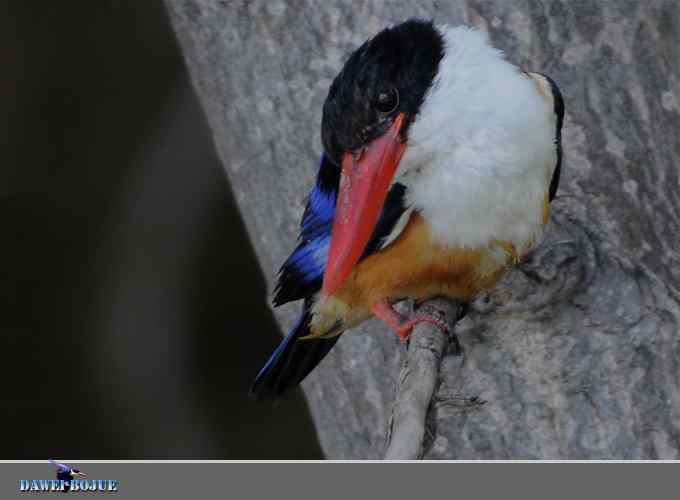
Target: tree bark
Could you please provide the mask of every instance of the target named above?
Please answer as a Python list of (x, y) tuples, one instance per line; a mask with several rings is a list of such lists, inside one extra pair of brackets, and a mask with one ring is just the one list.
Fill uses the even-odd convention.
[[(647, 2), (497, 1), (284, 2), (272, 1), (165, 0), (183, 52), (263, 270), (272, 287), (278, 267), (293, 248), (305, 195), (313, 181), (320, 151), (319, 131), (322, 105), (329, 86), (350, 51), (385, 26), (415, 16), (456, 24), (467, 23), (489, 32), (492, 42), (523, 69), (547, 73), (558, 82), (566, 103), (563, 175), (546, 236), (523, 272), (513, 270), (492, 292), (476, 301), (457, 328), (463, 355), (444, 357), (436, 397), (427, 421), (426, 459), (680, 459), (680, 189), (677, 160), (680, 153), (680, 5), (676, 0)], [(383, 326), (374, 321), (345, 334), (332, 353), (303, 385), (325, 454), (330, 458), (381, 459), (404, 348)], [(289, 305), (275, 312), (284, 330), (291, 324), (298, 307)]]
[(444, 332), (436, 325), (429, 323), (417, 323), (408, 340), (408, 348), (401, 371), (387, 434), (387, 448), (384, 456), (385, 460), (414, 460), (421, 457), (426, 440), (426, 426), (428, 412), (431, 408), (438, 383), (441, 362), (451, 340), (459, 347), (455, 334), (455, 325), (464, 306), (459, 302), (437, 297), (427, 301), (418, 308), (418, 312), (440, 318), (448, 324), (449, 332)]

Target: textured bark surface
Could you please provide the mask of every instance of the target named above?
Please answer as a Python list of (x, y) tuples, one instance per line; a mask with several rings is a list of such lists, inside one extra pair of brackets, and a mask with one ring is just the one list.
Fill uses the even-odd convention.
[(443, 331), (439, 326), (426, 322), (417, 323), (409, 337), (404, 361), (399, 376), (392, 413), (387, 432), (387, 446), (384, 456), (385, 460), (415, 460), (422, 457), (430, 436), (427, 432), (428, 417), (438, 386), (441, 362), (452, 341), (459, 351), (459, 346), (455, 333), (455, 326), (465, 308), (461, 302), (455, 302), (445, 298), (435, 297), (419, 305), (417, 311), (438, 318), (447, 324), (448, 332)]
[[(443, 359), (440, 385), (429, 421), (425, 458), (488, 459), (680, 458), (680, 190), (677, 161), (680, 154), (680, 9), (678, 1), (451, 1), (319, 2), (167, 0), (171, 17), (263, 269), (272, 286), (276, 270), (293, 247), (304, 199), (314, 177), (320, 150), (320, 111), (329, 85), (350, 50), (387, 25), (415, 16), (480, 27), (519, 67), (550, 74), (562, 88), (567, 110), (563, 139), (565, 154), (562, 182), (547, 235), (526, 272), (513, 271), (490, 295), (480, 298), (457, 328), (463, 353)], [(326, 361), (303, 383), (325, 452), (329, 458), (380, 458), (385, 446), (385, 435), (403, 352), (396, 337), (374, 321), (346, 334)], [(297, 307), (286, 307), (276, 313), (283, 328), (290, 326)]]

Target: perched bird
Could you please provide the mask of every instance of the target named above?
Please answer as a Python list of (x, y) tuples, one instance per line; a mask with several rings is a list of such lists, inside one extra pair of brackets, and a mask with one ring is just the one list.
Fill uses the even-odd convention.
[(64, 480), (64, 491), (69, 491), (70, 489), (72, 479), (81, 478), (87, 477), (87, 475), (79, 470), (68, 465), (54, 461), (52, 458), (47, 461), (57, 467), (57, 474), (56, 476), (58, 480)]
[(466, 301), (495, 285), (505, 271), (538, 242), (549, 217), (549, 204), (556, 194), (560, 174), (563, 101), (555, 82), (543, 74), (523, 72), (505, 59), (502, 52), (492, 47), (484, 33), (468, 27), (452, 27), (419, 20), (411, 20), (382, 31), (353, 52), (331, 86), (323, 108), (321, 133), (324, 149), (316, 182), (309, 196), (301, 224), (299, 244), (281, 268), (273, 302), (277, 306), (294, 300), (304, 300), (298, 321), (257, 375), (251, 391), (263, 397), (275, 397), (300, 383), (336, 343), (341, 333), (374, 315), (391, 327), (402, 338), (407, 338), (416, 323), (426, 321), (447, 329), (437, 318), (420, 315), (404, 319), (393, 308), (393, 303), (408, 298), (420, 301), (439, 295)]

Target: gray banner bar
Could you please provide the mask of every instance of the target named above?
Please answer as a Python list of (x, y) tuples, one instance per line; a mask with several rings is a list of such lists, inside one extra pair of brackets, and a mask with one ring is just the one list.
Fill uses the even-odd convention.
[(56, 479), (54, 467), (46, 463), (0, 463), (0, 499), (36, 497), (84, 498), (149, 499), (159, 498), (193, 500), (205, 498), (246, 499), (343, 499), (390, 499), (396, 498), (423, 499), (521, 498), (538, 497), (552, 500), (582, 498), (648, 498), (650, 494), (666, 492), (661, 498), (676, 498), (678, 464), (615, 464), (485, 463), (230, 463), (108, 463), (66, 462), (86, 473), (88, 479), (117, 481), (119, 491), (115, 493), (95, 492), (62, 493), (58, 492), (20, 493), (20, 480)]

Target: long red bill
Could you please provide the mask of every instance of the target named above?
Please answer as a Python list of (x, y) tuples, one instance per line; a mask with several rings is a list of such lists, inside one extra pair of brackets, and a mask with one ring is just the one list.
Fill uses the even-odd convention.
[(341, 177), (327, 265), (325, 272), (322, 290), (323, 295), (329, 296), (342, 285), (363, 253), (377, 223), (392, 180), (406, 147), (398, 136), (405, 116), (400, 112), (388, 131), (382, 136), (372, 141), (358, 158), (353, 153), (347, 153), (343, 156)]

